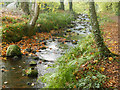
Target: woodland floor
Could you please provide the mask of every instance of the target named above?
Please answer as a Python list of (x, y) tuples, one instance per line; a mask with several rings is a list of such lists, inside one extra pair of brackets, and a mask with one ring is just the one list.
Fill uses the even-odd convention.
[(120, 54), (119, 51), (119, 49), (118, 44), (119, 46), (119, 40), (118, 35), (119, 37), (118, 33), (119, 35), (118, 30), (118, 25), (119, 27), (118, 22), (118, 16), (112, 16), (111, 19), (115, 22), (109, 23), (105, 24), (107, 25), (102, 26), (103, 28), (103, 32), (105, 32), (104, 36), (103, 34), (104, 40), (105, 42), (108, 47), (111, 51), (112, 52), (116, 54)]
[[(104, 40), (109, 49), (112, 53), (119, 54), (120, 56), (119, 50), (120, 52), (119, 47), (119, 39), (118, 35), (119, 37), (118, 27), (120, 22), (118, 22), (118, 16), (111, 16), (111, 19), (115, 22), (104, 24), (106, 25), (102, 26), (103, 28), (103, 32), (105, 32), (105, 34), (103, 34)], [(105, 83), (105, 86), (108, 87), (116, 87), (120, 86), (119, 79), (120, 74), (119, 71), (119, 57), (116, 57), (116, 58), (118, 61), (114, 60), (112, 59), (114, 58), (108, 58), (110, 59), (103, 62), (102, 61), (100, 66), (103, 65), (105, 69), (105, 71), (103, 73), (108, 77), (110, 77), (110, 80)]]

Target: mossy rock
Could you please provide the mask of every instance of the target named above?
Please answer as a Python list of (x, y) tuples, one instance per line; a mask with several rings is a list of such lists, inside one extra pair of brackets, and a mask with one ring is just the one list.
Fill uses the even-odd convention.
[(28, 64), (31, 66), (36, 66), (38, 64), (34, 61), (32, 61)]
[(71, 29), (67, 29), (66, 32), (72, 32)]
[(17, 45), (10, 45), (7, 49), (6, 56), (11, 57), (17, 56), (21, 56), (22, 55), (21, 50)]
[(25, 74), (28, 76), (33, 77), (37, 77), (38, 76), (38, 72), (37, 69), (36, 69), (32, 67), (28, 68), (26, 71), (25, 69)]
[(36, 56), (31, 58), (35, 59), (33, 60), (39, 60), (39, 57)]
[(41, 49), (43, 49), (41, 50), (45, 49), (47, 48), (43, 46)]

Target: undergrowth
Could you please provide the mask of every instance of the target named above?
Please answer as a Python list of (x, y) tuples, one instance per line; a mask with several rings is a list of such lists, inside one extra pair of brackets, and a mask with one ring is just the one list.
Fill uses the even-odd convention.
[(63, 28), (71, 23), (72, 20), (74, 20), (74, 15), (70, 13), (66, 12), (53, 12), (55, 13), (51, 12), (46, 12), (48, 13), (43, 13), (39, 15), (39, 17), (37, 21), (37, 27), (36, 28), (41, 32), (46, 31), (44, 32), (49, 31), (53, 29), (58, 30), (56, 29)]
[[(98, 59), (99, 52), (98, 52), (96, 47), (94, 43), (94, 41), (91, 35), (89, 35), (83, 40), (79, 42), (78, 46), (72, 49), (64, 55), (58, 59), (56, 63), (54, 64), (52, 68), (55, 68), (55, 72), (53, 73), (49, 73), (39, 78), (45, 83), (46, 83), (46, 87), (44, 88), (84, 88), (100, 88), (100, 85), (101, 87), (103, 82), (104, 84), (105, 77), (106, 79), (105, 75), (102, 75), (99, 71), (95, 70), (93, 66), (88, 67), (88, 69), (84, 68), (83, 64), (84, 65), (87, 62), (93, 59), (95, 60), (99, 60)], [(83, 67), (80, 66), (82, 65)]]
[[(34, 33), (33, 34), (34, 36), (35, 32), (44, 32), (42, 31), (46, 32), (49, 31), (53, 29), (58, 30), (56, 29), (62, 28), (70, 24), (71, 22), (74, 18), (73, 14), (72, 14), (68, 12), (56, 12), (54, 13), (50, 12), (46, 12), (48, 13), (43, 13), (39, 15), (39, 19), (38, 17), (37, 23), (34, 30), (33, 31)], [(21, 19), (16, 17), (16, 18), (5, 16), (2, 17), (3, 22), (2, 26), (3, 24), (2, 29), (2, 34), (0, 36), (2, 36), (2, 40), (4, 41), (11, 42), (16, 42), (22, 39), (22, 37), (28, 35), (26, 34), (27, 32), (26, 28), (25, 28), (27, 24), (26, 24), (28, 21), (29, 16), (24, 15), (23, 14)]]

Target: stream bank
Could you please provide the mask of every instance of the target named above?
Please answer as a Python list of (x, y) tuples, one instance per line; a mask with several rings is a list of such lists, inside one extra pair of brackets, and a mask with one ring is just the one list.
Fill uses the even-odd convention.
[[(46, 70), (47, 67), (53, 64), (57, 59), (58, 58), (65, 54), (64, 53), (69, 51), (70, 49), (75, 47), (80, 40), (85, 37), (89, 34), (90, 34), (90, 25), (88, 15), (82, 14), (80, 14), (76, 20), (71, 22), (75, 25), (75, 26), (71, 28), (65, 28), (64, 30), (60, 31), (53, 31), (54, 33), (52, 34), (53, 38), (51, 38), (45, 41), (46, 43), (47, 48), (43, 49), (40, 49), (39, 52), (34, 53), (40, 58), (36, 60), (33, 59), (33, 56), (29, 57), (23, 56), (22, 58), (18, 58), (17, 60), (12, 58), (6, 59), (8, 60), (3, 60), (1, 67), (1, 69), (5, 69), (6, 70), (2, 71), (2, 82), (6, 89), (7, 88), (40, 88), (44, 87), (44, 83), (42, 83), (39, 79), (37, 83), (36, 81), (39, 76), (46, 74), (44, 73), (54, 72), (54, 69), (50, 68)], [(23, 75), (23, 70), (24, 70), (29, 67), (29, 62), (32, 62), (30, 61), (35, 61), (37, 64), (38, 65), (34, 68), (37, 68), (38, 72), (38, 77), (36, 77), (37, 78), (34, 78)]]

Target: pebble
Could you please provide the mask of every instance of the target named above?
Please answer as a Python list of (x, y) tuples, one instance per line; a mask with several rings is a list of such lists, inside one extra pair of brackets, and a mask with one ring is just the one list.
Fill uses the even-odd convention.
[(12, 67), (13, 70), (16, 70), (14, 69), (16, 68)]
[(4, 84), (8, 84), (7, 80), (5, 83), (4, 81)]
[(27, 82), (27, 85), (31, 85), (33, 83)]
[(76, 34), (79, 35), (79, 33)]
[(39, 52), (43, 52), (41, 51), (39, 50)]
[(34, 86), (36, 84), (32, 83), (31, 86)]
[(45, 40), (44, 45), (47, 45), (47, 42)]
[(39, 64), (42, 64), (42, 61), (40, 61)]
[(25, 63), (24, 61), (23, 63)]
[(27, 52), (31, 52), (33, 50), (31, 48), (27, 48), (26, 50)]
[(33, 54), (37, 53), (35, 52), (37, 51), (32, 51)]
[(70, 42), (70, 40), (66, 40), (65, 42)]
[(22, 74), (22, 76), (26, 76), (26, 74)]
[(20, 65), (19, 67), (21, 67)]
[(28, 54), (24, 54), (27, 56), (28, 56)]

